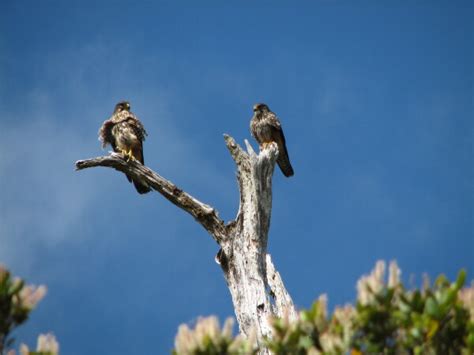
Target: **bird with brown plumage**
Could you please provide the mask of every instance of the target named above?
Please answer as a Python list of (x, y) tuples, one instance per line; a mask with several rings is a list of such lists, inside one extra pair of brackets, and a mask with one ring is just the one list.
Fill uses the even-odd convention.
[(253, 110), (254, 114), (251, 120), (250, 126), (251, 134), (258, 142), (261, 150), (265, 149), (268, 144), (274, 142), (277, 144), (279, 152), (277, 162), (283, 174), (287, 177), (294, 176), (294, 171), (291, 165), (286, 145), (285, 137), (279, 119), (269, 108), (265, 103), (259, 103), (254, 105)]
[[(137, 117), (130, 111), (131, 107), (129, 102), (122, 101), (116, 104), (114, 111), (111, 117), (103, 123), (99, 131), (99, 139), (102, 143), (102, 148), (109, 144), (112, 146), (114, 152), (121, 153), (129, 160), (135, 160), (144, 165), (143, 142), (147, 134), (143, 125)], [(131, 177), (127, 175), (128, 180), (133, 183), (138, 193), (143, 194), (151, 191), (150, 187), (132, 179)]]

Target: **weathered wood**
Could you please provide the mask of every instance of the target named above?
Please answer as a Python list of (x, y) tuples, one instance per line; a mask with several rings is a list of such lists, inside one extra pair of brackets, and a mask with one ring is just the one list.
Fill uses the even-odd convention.
[(223, 270), (230, 291), (241, 332), (248, 336), (255, 328), (257, 332), (257, 339), (271, 336), (270, 317), (276, 314), (271, 299), (267, 277), (266, 262), (266, 253), (270, 221), (272, 196), (271, 183), (273, 171), (278, 151), (275, 143), (257, 155), (247, 141), (247, 153), (229, 136), (225, 136), (227, 146), (237, 166), (240, 195), (240, 204), (235, 226), (230, 235), (221, 245), (227, 262)]
[[(240, 194), (240, 204), (236, 219), (226, 224), (220, 219), (216, 210), (210, 206), (201, 202), (155, 172), (136, 161), (126, 161), (122, 155), (114, 153), (110, 155), (76, 162), (76, 170), (100, 166), (111, 167), (126, 174), (157, 191), (172, 203), (189, 213), (209, 232), (221, 248), (216, 258), (222, 269), (230, 292), (241, 333), (248, 336), (254, 332), (257, 336), (257, 341), (261, 346), (264, 337), (272, 337), (272, 330), (269, 321), (272, 316), (287, 317), (294, 320), (297, 316), (293, 302), (272, 262), (271, 257), (267, 254), (268, 234), (270, 225), (272, 202), (272, 177), (276, 160), (278, 156), (277, 144), (271, 144), (258, 154), (253, 149), (249, 142), (245, 141), (247, 151), (243, 150), (232, 137), (225, 135), (226, 145), (236, 165)], [(263, 349), (260, 354), (268, 354), (267, 350)]]
[(296, 320), (298, 316), (297, 312), (291, 297), (284, 286), (283, 281), (280, 275), (273, 265), (270, 254), (267, 254), (266, 258), (267, 274), (267, 278), (268, 282), (275, 305), (274, 309), (274, 313), (276, 316), (281, 318), (286, 317), (290, 320)]

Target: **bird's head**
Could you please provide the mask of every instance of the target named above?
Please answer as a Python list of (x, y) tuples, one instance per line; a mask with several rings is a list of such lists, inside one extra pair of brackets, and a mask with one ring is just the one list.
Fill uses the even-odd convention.
[(130, 111), (130, 107), (131, 107), (129, 102), (125, 101), (120, 101), (122, 102), (117, 103), (114, 110), (114, 113), (117, 113), (125, 110), (126, 111)]
[(267, 105), (263, 103), (258, 103), (253, 106), (253, 111), (255, 115), (258, 115), (269, 111), (269, 109)]

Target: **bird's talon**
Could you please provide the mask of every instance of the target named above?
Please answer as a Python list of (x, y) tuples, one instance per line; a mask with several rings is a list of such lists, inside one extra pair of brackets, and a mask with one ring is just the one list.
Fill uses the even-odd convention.
[(130, 160), (134, 161), (135, 159), (134, 155), (133, 157), (132, 149), (130, 149), (128, 153), (129, 158), (129, 162)]

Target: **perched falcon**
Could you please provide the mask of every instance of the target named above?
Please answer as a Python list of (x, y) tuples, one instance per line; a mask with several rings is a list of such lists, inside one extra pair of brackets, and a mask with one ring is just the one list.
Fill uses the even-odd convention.
[(278, 147), (279, 153), (277, 160), (277, 162), (283, 174), (287, 177), (293, 176), (294, 172), (290, 162), (286, 146), (284, 134), (279, 120), (275, 114), (271, 111), (266, 104), (261, 103), (255, 104), (253, 108), (254, 114), (251, 120), (250, 127), (252, 136), (256, 139), (259, 144), (261, 149), (264, 149), (270, 142), (276, 142)]
[[(102, 143), (102, 148), (109, 144), (113, 147), (114, 152), (121, 153), (129, 159), (137, 160), (144, 165), (143, 146), (143, 142), (147, 134), (141, 122), (130, 110), (130, 104), (125, 101), (118, 103), (115, 107), (113, 114), (109, 119), (104, 122), (99, 131), (99, 139)], [(133, 183), (138, 193), (143, 194), (152, 190), (149, 187), (137, 181), (134, 181), (131, 177), (127, 175), (128, 180)]]

